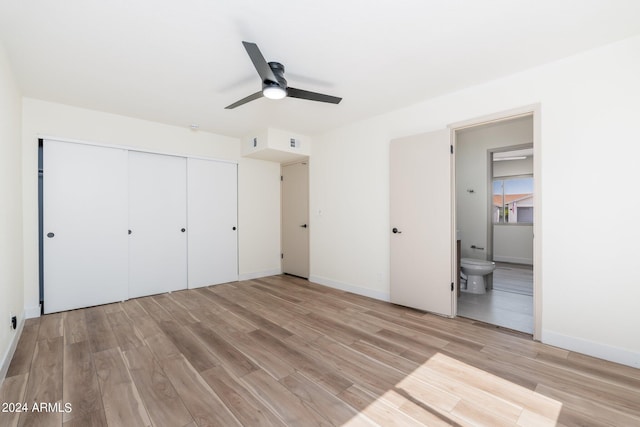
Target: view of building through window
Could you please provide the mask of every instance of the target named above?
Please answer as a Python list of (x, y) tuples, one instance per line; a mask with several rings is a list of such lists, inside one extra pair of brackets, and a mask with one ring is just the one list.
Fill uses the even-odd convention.
[(497, 224), (518, 223), (533, 224), (533, 176), (527, 176), (525, 177), (501, 178), (493, 180), (493, 222)]

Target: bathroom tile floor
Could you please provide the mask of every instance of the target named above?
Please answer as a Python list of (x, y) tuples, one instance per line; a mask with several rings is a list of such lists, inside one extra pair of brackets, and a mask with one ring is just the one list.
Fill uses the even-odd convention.
[[(497, 267), (494, 273), (494, 289), (489, 291), (485, 294), (479, 295), (462, 292), (458, 300), (458, 315), (464, 317), (531, 334), (533, 333), (533, 297), (522, 290), (533, 286), (532, 271), (531, 267), (502, 263), (496, 263)], [(506, 291), (497, 289), (510, 289), (509, 284), (505, 282), (505, 286), (501, 286), (501, 279), (512, 283), (516, 280), (519, 285), (519, 289), (514, 291)]]

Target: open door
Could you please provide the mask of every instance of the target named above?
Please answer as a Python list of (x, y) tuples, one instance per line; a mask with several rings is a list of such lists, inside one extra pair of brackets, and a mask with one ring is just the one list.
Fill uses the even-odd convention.
[(391, 273), (390, 296), (393, 303), (447, 316), (453, 316), (453, 284), (451, 171), (450, 130), (441, 131), (393, 140), (390, 145), (390, 198), (391, 246), (390, 263)]
[(282, 203), (282, 272), (305, 278), (309, 278), (309, 217), (308, 208), (309, 192), (308, 162), (300, 162), (282, 167), (282, 185), (281, 189)]

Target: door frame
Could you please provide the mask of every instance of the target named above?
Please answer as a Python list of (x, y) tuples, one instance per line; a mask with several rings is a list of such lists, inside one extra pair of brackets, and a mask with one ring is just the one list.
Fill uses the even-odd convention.
[[(456, 213), (456, 198), (455, 171), (456, 163), (455, 158), (457, 150), (456, 143), (456, 131), (472, 127), (509, 120), (529, 115), (533, 116), (533, 145), (534, 192), (533, 197), (534, 201), (533, 250), (533, 315), (534, 319), (533, 334), (533, 340), (541, 341), (542, 321), (542, 250), (541, 239), (542, 235), (541, 208), (541, 104), (533, 104), (525, 106), (507, 110), (454, 123), (447, 125), (451, 133), (451, 143), (453, 148), (452, 171), (452, 183), (451, 187), (452, 195), (452, 218), (453, 224), (452, 243), (455, 247), (455, 226), (457, 222)], [(457, 296), (454, 291), (454, 315), (457, 315)]]

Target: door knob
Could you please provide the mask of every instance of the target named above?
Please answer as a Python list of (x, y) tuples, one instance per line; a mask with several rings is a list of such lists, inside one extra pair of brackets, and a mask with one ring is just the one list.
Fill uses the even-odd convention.
[(50, 238), (52, 238), (56, 235), (52, 232), (48, 232), (50, 233), (47, 233), (47, 237)]
[(182, 232), (184, 233), (186, 230), (185, 228), (182, 228), (181, 231)]
[(307, 228), (307, 224), (304, 224), (299, 227), (306, 228)]
[(236, 226), (233, 226), (232, 229), (233, 230), (235, 231), (236, 230)]
[(128, 235), (131, 235), (132, 234), (132, 230), (129, 229), (128, 231)]
[(402, 232), (396, 228), (394, 227), (392, 230), (393, 233), (396, 234), (401, 234)]

